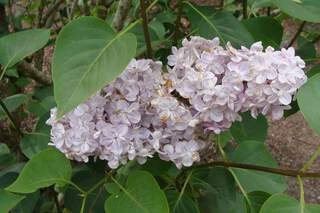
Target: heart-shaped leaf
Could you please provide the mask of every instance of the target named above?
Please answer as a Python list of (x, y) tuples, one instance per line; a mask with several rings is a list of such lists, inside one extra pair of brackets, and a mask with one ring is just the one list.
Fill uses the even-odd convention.
[[(12, 112), (14, 111), (20, 106), (26, 102), (27, 102), (28, 98), (28, 95), (24, 94), (17, 94), (7, 97), (4, 99), (3, 100), (4, 103), (10, 112)], [(0, 120), (6, 117), (6, 114), (4, 110), (0, 106)]]
[(173, 213), (187, 213), (185, 212), (192, 213), (200, 213), (200, 211), (197, 205), (197, 204), (188, 194), (184, 193), (182, 194), (174, 190), (170, 190), (166, 192), (166, 196), (167, 196), (170, 208), (170, 212)]
[(259, 213), (261, 208), (263, 204), (271, 195), (268, 193), (261, 191), (255, 191), (248, 193), (248, 197), (251, 203), (252, 209), (252, 213)]
[(198, 201), (200, 212), (235, 212), (246, 212), (246, 207), (245, 202), (242, 195), (237, 192), (236, 185), (235, 181), (233, 176), (228, 169), (221, 167), (213, 167), (215, 168), (202, 169), (195, 172), (192, 176), (191, 185), (196, 189), (201, 192), (198, 197)]
[(73, 21), (65, 26), (61, 31), (56, 42), (56, 48), (54, 53), (52, 71), (54, 86), (54, 94), (58, 109), (58, 118), (71, 110), (94, 94), (117, 77), (126, 67), (132, 58), (135, 56), (137, 44), (136, 38), (133, 34), (129, 34), (124, 31), (117, 34), (104, 21), (94, 17), (83, 17)]
[(62, 153), (55, 149), (51, 148), (41, 152), (33, 157), (25, 166), (14, 183), (5, 189), (12, 192), (23, 193), (28, 193), (35, 192), (37, 189), (50, 186), (57, 183), (59, 184), (63, 184), (67, 183), (70, 179), (72, 170), (70, 163)]
[(311, 204), (309, 205), (305, 205), (305, 206), (302, 212), (301, 210), (301, 206), (299, 202), (295, 199), (294, 198), (287, 195), (281, 194), (276, 194), (272, 196), (271, 196), (262, 206), (260, 213), (302, 213), (300, 212), (309, 213), (316, 213), (320, 212), (320, 205)]
[(111, 195), (106, 201), (105, 206), (106, 212), (111, 213), (139, 213), (143, 212), (147, 213), (169, 213), (169, 209), (167, 201), (164, 192), (160, 188), (156, 181), (150, 173), (143, 171), (135, 171), (130, 173), (127, 181), (126, 186), (121, 186), (117, 181), (116, 184), (120, 187), (122, 191), (120, 193)]
[(272, 0), (272, 3), (285, 13), (295, 18), (297, 18), (305, 21), (314, 22), (320, 22), (320, 1), (318, 0)]
[(35, 52), (44, 46), (48, 42), (50, 34), (50, 30), (40, 29), (33, 30), (28, 30), (11, 34), (0, 38), (0, 62), (4, 67), (3, 73), (1, 75), (0, 79), (1, 79), (7, 68), (11, 67), (24, 58), (29, 55)]
[(261, 142), (265, 141), (267, 135), (268, 125), (267, 121), (265, 117), (261, 115), (259, 115), (256, 119), (251, 116), (250, 113), (243, 113), (242, 116), (242, 121), (233, 123), (231, 128), (230, 130), (232, 135), (236, 142), (240, 144), (241, 143), (248, 140), (252, 140), (261, 141)]
[(205, 7), (195, 6), (188, 2), (184, 2), (187, 4), (187, 14), (189, 19), (191, 23), (192, 31), (194, 31), (194, 34), (199, 35), (208, 39), (211, 39), (215, 37), (219, 37), (222, 45), (226, 45), (229, 40), (233, 45), (238, 47), (243, 46), (250, 46), (254, 40), (250, 33), (246, 29), (234, 16), (226, 12), (216, 11), (213, 10), (212, 7)]
[(262, 41), (262, 42), (265, 47), (268, 46), (272, 46), (275, 48), (280, 48), (280, 44), (282, 40), (283, 32), (283, 28), (280, 23), (276, 20), (270, 17), (257, 17), (255, 18), (251, 18), (243, 21), (243, 23), (246, 28), (252, 35), (255, 41)]
[(320, 73), (319, 73), (309, 78), (311, 79), (308, 79), (307, 83), (302, 86), (299, 90), (297, 95), (298, 103), (300, 110), (310, 126), (319, 134), (320, 134), (320, 115), (319, 111), (320, 101)]
[(23, 153), (25, 155), (30, 159), (35, 155), (43, 150), (47, 149), (48, 148), (48, 144), (50, 141), (50, 136), (40, 132), (34, 132), (32, 133), (31, 133), (24, 135), (19, 145), (20, 145), (21, 150)]
[(24, 196), (15, 194), (2, 190), (0, 190), (0, 212), (4, 213), (8, 212), (14, 207), (23, 199), (26, 197)]
[[(287, 189), (287, 185), (285, 179), (281, 176), (273, 174), (262, 172), (253, 171), (242, 169), (236, 169), (232, 169), (238, 178), (245, 191), (249, 192), (256, 191), (263, 191), (272, 194), (282, 192)], [(273, 159), (270, 153), (266, 149), (264, 143), (256, 141), (243, 141), (240, 145), (230, 156), (230, 158), (233, 162), (253, 164), (262, 166), (273, 167), (277, 167), (277, 163)]]

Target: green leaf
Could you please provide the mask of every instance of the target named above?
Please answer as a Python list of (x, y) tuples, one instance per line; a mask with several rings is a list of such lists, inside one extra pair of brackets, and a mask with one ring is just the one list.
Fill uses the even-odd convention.
[(174, 190), (170, 190), (165, 192), (169, 203), (171, 213), (200, 213), (199, 209), (196, 203), (188, 194), (184, 193), (181, 196), (180, 193)]
[(39, 117), (43, 116), (45, 114), (50, 111), (50, 109), (54, 107), (55, 105), (55, 101), (53, 96), (49, 96), (40, 101), (33, 100), (28, 103), (27, 107), (28, 111)]
[(36, 206), (38, 200), (40, 196), (40, 192), (38, 191), (35, 192), (27, 195), (26, 195), (25, 199), (24, 199), (16, 206), (11, 210), (11, 213), (31, 213), (35, 212), (34, 209)]
[(10, 152), (10, 151), (7, 145), (3, 143), (1, 143), (0, 146), (0, 156), (5, 154), (9, 154)]
[(23, 154), (27, 156), (30, 159), (35, 155), (44, 150), (48, 148), (48, 144), (50, 141), (50, 136), (42, 133), (34, 132), (33, 133), (29, 133), (23, 136), (19, 145)]
[(268, 46), (272, 46), (276, 48), (279, 48), (282, 40), (283, 32), (283, 28), (280, 23), (276, 20), (270, 17), (254, 17), (256, 18), (251, 18), (243, 21), (243, 23), (246, 28), (252, 35), (255, 41), (262, 41), (264, 47)]
[(241, 143), (248, 140), (252, 140), (261, 141), (261, 142), (265, 141), (267, 135), (268, 125), (267, 121), (265, 117), (261, 115), (259, 115), (256, 119), (251, 116), (249, 112), (247, 112), (242, 114), (242, 121), (233, 123), (230, 129), (232, 135), (236, 142), (240, 144)]
[[(294, 198), (287, 195), (281, 194), (276, 194), (272, 196), (263, 204), (260, 213), (301, 213), (301, 207), (299, 202), (295, 199)], [(316, 213), (320, 212), (320, 205), (317, 205), (313, 204), (309, 205), (307, 204), (304, 209), (304, 213)]]
[(250, 46), (254, 41), (251, 35), (246, 29), (241, 22), (240, 22), (232, 15), (226, 12), (216, 11), (213, 10), (212, 7), (205, 7), (195, 6), (188, 2), (184, 2), (187, 4), (187, 14), (191, 23), (192, 31), (196, 31), (195, 34), (199, 35), (208, 39), (212, 39), (215, 37), (219, 37), (222, 45), (226, 45), (229, 40), (235, 47), (246, 46)]
[(320, 72), (309, 79), (299, 90), (297, 96), (298, 103), (300, 110), (310, 126), (319, 134), (320, 134), (320, 115), (319, 111), (320, 101)]
[(295, 100), (290, 104), (291, 108), (292, 109), (286, 110), (284, 112), (284, 116), (285, 118), (290, 116), (294, 114), (300, 110), (298, 105), (297, 100)]
[(158, 155), (156, 155), (152, 158), (148, 159), (148, 161), (144, 164), (140, 166), (142, 170), (144, 170), (151, 173), (151, 174), (155, 176), (159, 176), (163, 175), (172, 167), (174, 167), (174, 165), (170, 162), (165, 161), (160, 159)]
[(4, 213), (8, 212), (15, 206), (23, 199), (26, 197), (24, 196), (15, 194), (2, 190), (0, 190), (0, 212)]
[(50, 148), (39, 153), (32, 158), (25, 166), (14, 183), (5, 189), (12, 192), (23, 193), (30, 193), (35, 191), (40, 188), (47, 187), (54, 184), (63, 184), (67, 183), (70, 179), (72, 170), (69, 160), (65, 158), (64, 154), (55, 149)]
[(15, 164), (16, 159), (15, 155), (11, 154), (9, 149), (7, 145), (3, 143), (1, 143), (0, 146), (0, 165), (3, 166), (8, 166), (13, 164), (14, 162)]
[[(10, 112), (11, 112), (15, 111), (18, 107), (27, 102), (28, 98), (28, 95), (24, 94), (17, 94), (13, 95), (3, 99), (3, 101)], [(1, 106), (0, 108), (0, 120), (6, 117), (6, 113), (3, 110)]]
[(295, 18), (311, 22), (320, 22), (320, 1), (318, 0), (272, 0), (272, 3), (285, 13)]
[[(278, 175), (268, 173), (249, 170), (243, 169), (237, 169), (232, 169), (238, 178), (241, 184), (247, 192), (258, 191), (263, 191), (272, 194), (282, 192), (287, 189), (287, 185), (284, 178)], [(243, 141), (240, 145), (234, 152), (230, 154), (230, 158), (232, 162), (240, 163), (244, 163), (257, 165), (276, 168), (277, 164), (273, 159), (270, 153), (266, 149), (264, 144), (260, 142), (256, 141)]]
[(250, 213), (259, 213), (261, 208), (263, 204), (271, 195), (268, 193), (261, 191), (254, 191), (250, 193), (248, 193), (248, 197), (251, 203), (252, 208), (252, 212)]
[(315, 66), (311, 69), (308, 71), (307, 71), (306, 75), (307, 73), (308, 78), (310, 78), (319, 73), (320, 73), (320, 65), (317, 65)]
[[(0, 62), (4, 67), (4, 73), (7, 68), (11, 67), (21, 60), (35, 52), (44, 46), (48, 42), (50, 34), (50, 30), (42, 29), (35, 29), (33, 30), (28, 30), (20, 32), (10, 34), (4, 37), (0, 37)], [(2, 75), (0, 78), (1, 79)]]
[(249, 0), (248, 3), (250, 6), (251, 4), (251, 10), (257, 10), (264, 7), (271, 7), (272, 5), (272, 0)]
[(298, 46), (298, 50), (297, 48), (296, 54), (302, 58), (303, 59), (308, 59), (315, 58), (316, 56), (316, 52), (315, 45), (311, 42), (304, 38), (300, 36), (297, 40)]
[(117, 77), (126, 67), (132, 58), (135, 56), (137, 43), (134, 35), (122, 32), (116, 34), (104, 21), (94, 17), (82, 17), (71, 22), (62, 29), (56, 41), (56, 47), (53, 58), (52, 74), (54, 85), (54, 93), (58, 108), (58, 118), (71, 110), (94, 94)]
[(112, 182), (113, 183), (107, 183), (105, 184), (105, 188), (109, 194), (116, 194), (120, 193), (120, 189), (118, 185)]
[[(102, 168), (98, 172), (85, 168), (85, 170), (81, 170), (76, 172), (74, 171), (72, 178), (72, 182), (74, 183), (83, 189), (88, 190), (98, 183), (101, 179), (105, 178), (105, 172)], [(84, 212), (103, 213), (104, 211), (104, 203), (108, 195), (104, 186), (100, 186), (91, 193), (88, 196), (85, 207)], [(82, 198), (83, 197), (79, 196), (79, 191), (69, 186), (65, 192), (64, 199), (64, 205), (67, 209), (72, 210), (68, 212), (80, 212), (82, 202)]]
[(160, 13), (159, 12), (155, 18), (155, 20), (160, 21), (162, 23), (167, 23), (174, 24), (176, 20), (176, 13), (173, 11), (168, 9), (166, 10), (165, 10)]
[(121, 186), (118, 182), (114, 182), (123, 190), (118, 194), (113, 194), (106, 200), (105, 207), (106, 212), (111, 213), (139, 213), (143, 212), (147, 213), (169, 213), (169, 209), (167, 201), (164, 192), (160, 188), (156, 181), (150, 173), (143, 171), (135, 171), (130, 173), (127, 181), (126, 186)]
[(8, 68), (6, 71), (6, 75), (12, 77), (19, 78), (19, 75), (17, 69), (13, 67), (14, 68)]
[[(150, 24), (149, 30), (152, 43), (151, 41), (151, 45), (154, 46), (155, 46), (159, 44), (164, 40), (165, 30), (163, 25), (158, 21), (152, 21)], [(146, 51), (146, 44), (143, 30), (143, 26), (142, 24), (138, 24), (129, 31), (131, 33), (135, 34), (135, 35), (137, 38), (137, 51), (136, 55), (140, 55)]]
[(199, 207), (201, 212), (208, 213), (220, 213), (225, 213), (246, 212), (246, 207), (242, 197), (237, 192), (236, 185), (233, 177), (229, 170), (225, 168), (221, 167), (216, 167), (208, 169), (202, 169), (195, 172), (192, 176), (191, 183), (193, 187), (201, 192), (198, 198)]
[(217, 141), (220, 145), (221, 147), (225, 147), (232, 138), (232, 136), (229, 130), (225, 131), (221, 133), (218, 135), (218, 139)]
[[(0, 179), (4, 176), (9, 173), (19, 173), (22, 169), (24, 165), (25, 164), (21, 162), (16, 164), (11, 165), (8, 167), (0, 171)], [(1, 165), (3, 165), (2, 163)]]

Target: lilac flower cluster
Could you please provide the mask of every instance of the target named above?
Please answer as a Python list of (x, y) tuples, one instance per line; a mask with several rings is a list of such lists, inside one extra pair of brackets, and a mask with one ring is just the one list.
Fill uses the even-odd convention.
[(152, 157), (157, 152), (162, 159), (173, 161), (180, 168), (183, 166), (191, 166), (194, 161), (200, 161), (198, 151), (203, 148), (204, 143), (193, 134), (195, 125), (191, 125), (193, 118), (189, 109), (179, 102), (172, 96), (168, 92), (165, 85), (165, 81), (162, 76), (162, 63), (143, 59), (141, 60), (132, 60), (124, 72), (111, 84), (72, 111), (68, 113), (59, 120), (56, 119), (56, 108), (51, 110), (51, 117), (46, 123), (52, 126), (51, 135), (51, 144), (57, 148), (69, 158), (74, 160), (88, 162), (90, 156), (97, 157), (108, 162), (109, 167), (116, 168), (121, 164), (125, 164), (129, 160), (135, 159), (140, 163), (144, 163), (148, 157)]
[(250, 111), (254, 118), (260, 113), (264, 115), (271, 115), (273, 119), (281, 119), (284, 110), (290, 108), (292, 97), (300, 86), (307, 80), (303, 70), (304, 62), (294, 54), (294, 49), (290, 48), (277, 51), (270, 47), (264, 50), (260, 42), (254, 44), (248, 49), (244, 47), (238, 50), (234, 48), (229, 44), (224, 48), (219, 45), (219, 39), (207, 40), (200, 37), (192, 37), (191, 40), (184, 39), (182, 47), (178, 49), (173, 46), (172, 53), (168, 58), (168, 73), (162, 72), (162, 63), (149, 60), (132, 60), (126, 69), (115, 81), (108, 85), (87, 101), (68, 113), (59, 120), (56, 119), (56, 108), (51, 110), (51, 116), (47, 123), (52, 126), (51, 135), (51, 144), (57, 148), (69, 158), (74, 160), (88, 162), (89, 157), (99, 158), (108, 162), (109, 167), (116, 168), (121, 164), (125, 164), (129, 160), (135, 159), (140, 163), (146, 162), (147, 158), (158, 154), (161, 159), (174, 162), (178, 168), (185, 166), (190, 166), (195, 162), (200, 161), (200, 151), (210, 144), (205, 141), (211, 132), (218, 134), (222, 131), (228, 129), (234, 121), (241, 120), (240, 112)]
[(302, 69), (305, 65), (303, 60), (300, 57), (296, 56), (293, 48), (285, 49), (276, 52), (272, 47), (268, 47), (264, 52), (261, 42), (254, 43), (249, 49), (244, 47), (238, 50), (227, 44), (225, 49), (219, 45), (219, 39), (207, 40), (200, 37), (194, 37), (189, 40), (185, 39), (179, 49), (172, 47), (173, 54), (168, 57), (169, 73), (169, 79), (172, 83), (173, 89), (177, 91), (179, 95), (188, 100), (192, 109), (196, 111), (202, 124), (205, 129), (214, 131), (217, 134), (224, 130), (228, 129), (234, 121), (241, 119), (239, 112), (250, 111), (252, 116), (255, 117), (260, 113), (264, 115), (271, 115), (273, 119), (280, 119), (283, 115), (283, 111), (290, 108), (292, 97), (300, 86), (306, 82), (307, 78)]

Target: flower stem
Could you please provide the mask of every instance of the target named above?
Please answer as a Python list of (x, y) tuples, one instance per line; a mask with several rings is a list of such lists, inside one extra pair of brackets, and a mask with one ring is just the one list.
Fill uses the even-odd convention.
[(311, 157), (304, 165), (302, 169), (303, 172), (307, 171), (312, 165), (316, 159), (317, 159), (320, 154), (320, 146), (318, 146), (316, 150)]
[(179, 27), (180, 29), (180, 24), (182, 13), (182, 0), (178, 0), (178, 10), (177, 17), (175, 23), (174, 41), (174, 46), (177, 46), (178, 42), (179, 34), (180, 31)]
[(248, 5), (247, 7), (247, 0), (243, 0), (243, 19), (247, 19), (248, 18), (247, 9)]
[(148, 21), (147, 17), (146, 10), (145, 0), (140, 0), (141, 18), (142, 16), (143, 22), (143, 29), (144, 33), (145, 41), (147, 48), (147, 56), (148, 58), (152, 58), (152, 51), (151, 40), (150, 33), (148, 27)]
[(297, 176), (297, 180), (299, 184), (300, 190), (300, 213), (304, 213), (305, 203), (304, 196), (304, 192), (303, 181), (300, 176)]

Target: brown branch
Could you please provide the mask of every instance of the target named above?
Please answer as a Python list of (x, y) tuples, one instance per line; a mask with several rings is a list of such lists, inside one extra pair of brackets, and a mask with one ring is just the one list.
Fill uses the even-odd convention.
[(182, 0), (178, 0), (178, 9), (177, 16), (175, 24), (174, 40), (174, 45), (177, 46), (178, 42), (179, 35), (180, 29), (180, 25), (182, 13)]
[(78, 0), (74, 0), (71, 5), (70, 10), (70, 14), (69, 19), (71, 19), (72, 21), (75, 12), (78, 7)]
[(13, 13), (12, 12), (12, 4), (11, 0), (8, 0), (8, 3), (6, 7), (7, 11), (8, 21), (9, 27), (10, 25), (9, 30), (11, 32), (15, 32), (14, 17)]
[(146, 12), (146, 9), (145, 0), (140, 0), (141, 16), (143, 20), (143, 26), (145, 41), (147, 48), (147, 57), (151, 59), (152, 57), (152, 51), (151, 40), (150, 33), (148, 27), (148, 20)]
[(264, 172), (293, 177), (297, 177), (298, 176), (303, 177), (316, 178), (320, 178), (320, 173), (304, 172), (304, 171), (288, 169), (276, 168), (267, 167), (249, 164), (237, 163), (230, 162), (224, 161), (213, 161), (213, 162), (196, 165), (192, 167), (186, 168), (188, 169), (183, 170), (177, 178), (177, 180), (180, 180), (185, 174), (191, 170), (205, 168), (219, 166), (237, 168)]
[(51, 85), (52, 83), (52, 82), (51, 78), (44, 73), (40, 71), (32, 65), (29, 63), (25, 61), (23, 61), (18, 64), (18, 71), (22, 72), (23, 73), (28, 77), (33, 79), (39, 83), (46, 85)]
[(42, 19), (40, 27), (41, 26), (45, 26), (50, 17), (57, 11), (59, 7), (65, 0), (58, 0), (51, 6), (53, 7), (49, 8), (45, 15), (44, 15)]
[(41, 0), (40, 3), (38, 10), (38, 17), (36, 25), (36, 28), (40, 28), (42, 20), (44, 7), (44, 0)]
[(123, 28), (124, 23), (126, 19), (130, 8), (132, 3), (132, 0), (120, 0), (118, 4), (117, 10), (116, 11), (115, 16), (112, 23), (112, 27), (119, 31)]
[(306, 23), (306, 21), (303, 21), (299, 27), (297, 31), (292, 39), (289, 43), (287, 47), (287, 48), (292, 46), (302, 31)]

